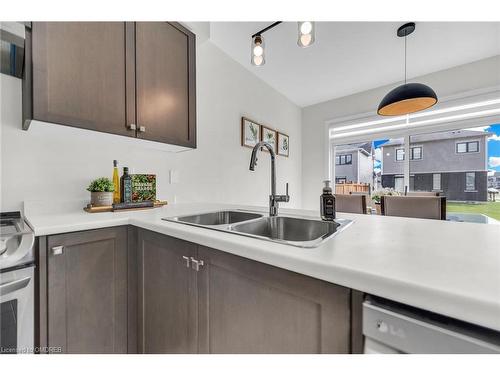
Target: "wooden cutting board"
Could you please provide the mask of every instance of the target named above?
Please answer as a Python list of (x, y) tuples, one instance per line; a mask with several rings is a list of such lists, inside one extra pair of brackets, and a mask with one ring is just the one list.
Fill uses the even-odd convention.
[(158, 200), (154, 202), (154, 206), (152, 207), (145, 207), (131, 208), (115, 210), (112, 206), (94, 206), (90, 205), (90, 204), (83, 208), (83, 210), (89, 213), (113, 212), (124, 211), (129, 211), (144, 210), (157, 208), (168, 204), (168, 202), (166, 201), (160, 201)]

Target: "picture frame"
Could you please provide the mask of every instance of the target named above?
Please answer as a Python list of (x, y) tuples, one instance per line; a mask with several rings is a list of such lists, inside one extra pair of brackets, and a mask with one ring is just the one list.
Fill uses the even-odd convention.
[(289, 149), (290, 145), (289, 141), (289, 137), (288, 135), (284, 133), (278, 132), (277, 139), (277, 154), (281, 156), (289, 157)]
[(245, 117), (241, 117), (241, 145), (245, 147), (252, 148), (260, 141), (261, 137), (262, 130), (262, 126), (254, 121)]
[[(264, 141), (268, 143), (272, 146), (276, 154), (277, 150), (277, 131), (271, 128), (261, 125), (261, 141)], [(269, 151), (265, 148), (264, 149), (265, 151)]]

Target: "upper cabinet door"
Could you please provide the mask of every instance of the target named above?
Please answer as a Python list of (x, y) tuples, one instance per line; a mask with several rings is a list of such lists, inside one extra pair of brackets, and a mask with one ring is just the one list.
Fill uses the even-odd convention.
[(127, 56), (133, 56), (133, 40), (128, 40), (127, 33), (133, 32), (133, 24), (129, 25), (123, 22), (35, 22), (32, 29), (33, 95), (33, 118), (37, 120), (68, 125), (76, 127), (123, 135), (135, 136), (135, 130), (128, 130), (130, 124), (135, 122), (134, 105), (127, 105), (127, 87), (134, 84), (134, 72), (126, 66)]
[(196, 147), (196, 121), (195, 50), (195, 35), (177, 23), (157, 22), (137, 22), (136, 27), (136, 34), (135, 38), (136, 46), (136, 101), (138, 137), (144, 139), (190, 147)]

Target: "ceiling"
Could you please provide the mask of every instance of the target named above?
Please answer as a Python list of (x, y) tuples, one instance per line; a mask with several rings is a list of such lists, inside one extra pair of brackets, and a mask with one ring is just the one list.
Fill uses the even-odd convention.
[[(266, 64), (261, 67), (255, 67), (250, 64), (251, 35), (270, 24), (272, 22), (211, 22), (210, 27), (210, 39), (220, 48), (254, 74), (287, 97), (293, 102), (302, 107), (400, 81), (404, 78), (404, 39), (396, 37), (396, 31), (402, 22), (316, 22), (316, 42), (311, 47), (303, 49), (297, 46), (297, 24), (293, 22), (286, 22), (265, 33), (266, 52)], [(408, 37), (408, 77), (411, 78), (500, 54), (500, 23), (472, 22), (417, 22), (415, 32)]]

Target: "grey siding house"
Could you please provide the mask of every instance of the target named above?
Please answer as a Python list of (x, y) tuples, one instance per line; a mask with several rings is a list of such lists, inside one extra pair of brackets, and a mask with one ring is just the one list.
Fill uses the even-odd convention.
[(373, 186), (374, 175), (373, 172), (373, 150), (371, 142), (363, 143), (336, 146), (335, 159), (335, 179), (337, 184), (342, 183), (365, 183)]
[[(491, 133), (469, 130), (458, 130), (421, 135), (410, 136), (410, 191), (433, 191), (440, 192), (450, 200), (465, 201), (487, 201), (487, 138)], [(402, 139), (393, 139), (382, 145), (382, 186), (404, 191), (404, 162), (406, 158), (403, 141)]]

